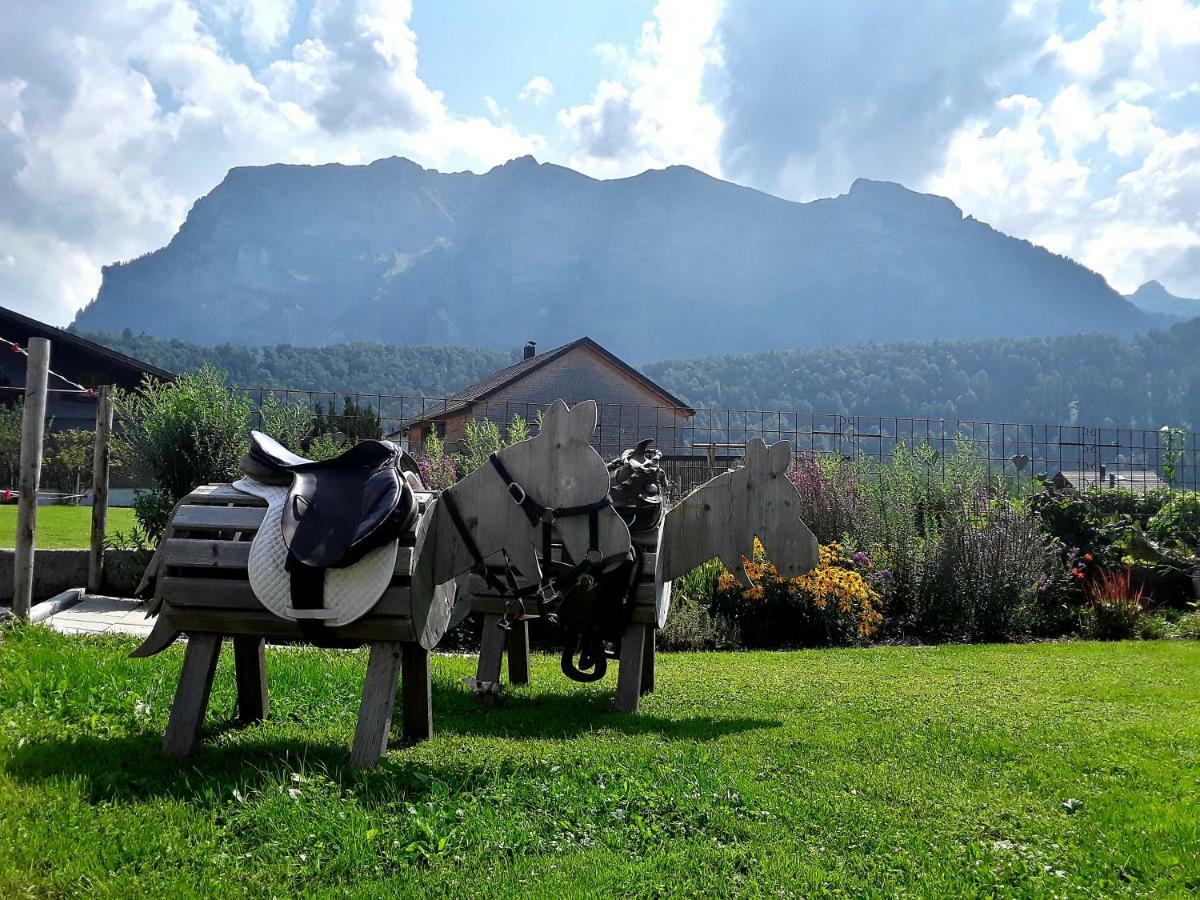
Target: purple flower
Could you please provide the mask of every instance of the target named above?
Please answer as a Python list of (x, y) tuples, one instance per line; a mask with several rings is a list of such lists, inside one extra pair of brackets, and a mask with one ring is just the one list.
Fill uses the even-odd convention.
[(893, 580), (893, 574), (891, 570), (883, 570), (878, 573), (879, 579), (883, 581), (889, 581)]
[(869, 565), (870, 559), (867, 553), (861, 550), (854, 553), (852, 557), (854, 563), (860, 566)]

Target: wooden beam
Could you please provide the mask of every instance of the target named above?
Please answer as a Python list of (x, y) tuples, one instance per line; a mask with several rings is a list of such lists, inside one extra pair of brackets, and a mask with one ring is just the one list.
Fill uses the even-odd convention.
[(210, 695), (222, 638), (221, 634), (189, 634), (182, 669), (163, 742), (163, 753), (169, 757), (182, 758), (191, 754), (198, 744)]
[(233, 638), (238, 718), (243, 725), (263, 721), (269, 713), (269, 702), (266, 663), (265, 639), (258, 637), (238, 636)]
[(530, 672), (529, 657), (530, 649), (528, 625), (528, 621), (523, 620), (512, 623), (510, 629), (506, 635), (506, 651), (508, 659), (509, 682), (514, 685), (528, 685), (530, 680)]
[(372, 769), (376, 767), (380, 758), (386, 751), (397, 686), (397, 679), (402, 659), (402, 646), (400, 642), (380, 641), (372, 643), (360, 706), (359, 715), (350, 761), (351, 766), (361, 769)]
[(12, 611), (17, 618), (27, 620), (32, 602), (37, 509), (44, 441), (44, 434), (50, 352), (49, 340), (34, 337), (29, 340), (23, 413), (18, 495), (18, 517), (15, 543), (14, 566), (14, 587)]
[(101, 593), (103, 586), (103, 569), (108, 503), (110, 466), (109, 441), (113, 418), (113, 399), (110, 386), (104, 385), (99, 388), (97, 404), (93, 467), (93, 493), (90, 546), (87, 587), (89, 593)]
[(431, 739), (433, 734), (430, 657), (430, 652), (416, 642), (405, 642), (402, 648), (402, 699), (403, 733), (405, 740), (413, 742)]
[(636, 712), (639, 704), (643, 674), (643, 655), (645, 648), (646, 625), (632, 622), (627, 625), (621, 642), (616, 699), (616, 708), (622, 712)]
[(476, 681), (480, 684), (493, 684), (499, 682), (502, 668), (502, 659), (506, 638), (504, 630), (499, 627), (500, 615), (490, 613), (485, 615), (482, 628), (480, 653), (477, 665)]

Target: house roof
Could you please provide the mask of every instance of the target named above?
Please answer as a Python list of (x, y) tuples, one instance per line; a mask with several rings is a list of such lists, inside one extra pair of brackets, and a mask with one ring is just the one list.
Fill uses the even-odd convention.
[(1114, 487), (1136, 490), (1146, 490), (1171, 486), (1159, 476), (1157, 472), (1151, 470), (1127, 468), (1118, 470), (1107, 470), (1103, 478), (1098, 470), (1061, 470), (1055, 478), (1061, 476), (1069, 486), (1077, 489)]
[(694, 409), (590, 338), (584, 336), (561, 346), (522, 360), (496, 372), (460, 391), (405, 423), (409, 425), (441, 419), (486, 398), (572, 351), (579, 348), (586, 348), (595, 352), (616, 366), (629, 377), (660, 396), (670, 405), (685, 411), (690, 415), (696, 413)]
[[(70, 346), (103, 358), (111, 364), (128, 369), (135, 374), (146, 373), (163, 380), (173, 380), (177, 375), (168, 371), (126, 355), (70, 332), (29, 317), (8, 308), (0, 307), (0, 329), (10, 325), (25, 332), (30, 336), (47, 338), (53, 343)], [(15, 339), (13, 335), (4, 335), (4, 337)]]

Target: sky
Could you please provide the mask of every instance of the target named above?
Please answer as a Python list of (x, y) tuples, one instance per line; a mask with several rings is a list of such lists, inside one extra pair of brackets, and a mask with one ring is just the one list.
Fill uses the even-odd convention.
[(1200, 297), (1200, 0), (787, 0), (414, 0), (0, 0), (0, 304), (60, 325), (96, 295), (104, 264), (137, 257), (169, 242), (195, 200), (216, 186), (230, 167), (275, 163), (364, 162), (399, 154), (434, 169), (483, 171), (525, 153), (606, 179), (679, 163), (798, 202), (843, 194), (857, 176), (889, 180), (952, 198), (966, 213), (1089, 265), (1124, 293), (1153, 278), (1180, 296)]

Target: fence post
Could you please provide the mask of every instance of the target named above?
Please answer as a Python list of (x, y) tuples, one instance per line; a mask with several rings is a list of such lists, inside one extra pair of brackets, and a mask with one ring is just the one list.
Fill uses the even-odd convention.
[(29, 341), (23, 413), (18, 496), (18, 516), (14, 560), (14, 587), (12, 611), (17, 618), (28, 620), (32, 600), (37, 507), (43, 449), (50, 350), (48, 339), (33, 337)]
[(103, 587), (103, 570), (108, 504), (110, 459), (109, 454), (109, 441), (113, 419), (113, 400), (110, 386), (100, 386), (98, 391), (93, 466), (93, 497), (87, 591), (93, 594), (100, 593)]

